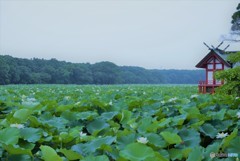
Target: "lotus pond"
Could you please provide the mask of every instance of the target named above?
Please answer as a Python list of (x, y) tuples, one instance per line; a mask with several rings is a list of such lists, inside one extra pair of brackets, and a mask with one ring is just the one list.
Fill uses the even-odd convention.
[(192, 85), (171, 86), (149, 85), (96, 86), (60, 85), (10, 85), (8, 86), (0, 86), (0, 157), (2, 161), (79, 161), (129, 161), (159, 161), (178, 160), (182, 161), (221, 160), (238, 160), (240, 155), (240, 99), (232, 96), (212, 95), (198, 95), (197, 86)]

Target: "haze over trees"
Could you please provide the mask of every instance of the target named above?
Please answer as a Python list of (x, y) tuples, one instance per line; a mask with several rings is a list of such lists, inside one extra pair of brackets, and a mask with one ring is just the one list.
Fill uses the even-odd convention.
[(48, 60), (35, 58), (31, 59), (13, 58), (15, 57), (0, 55), (0, 84), (197, 84), (199, 80), (203, 80), (205, 75), (204, 76), (204, 71), (200, 70), (148, 70), (140, 67), (124, 66), (118, 66), (111, 62), (101, 62), (93, 64), (85, 63), (72, 63), (63, 61), (59, 61), (55, 59)]

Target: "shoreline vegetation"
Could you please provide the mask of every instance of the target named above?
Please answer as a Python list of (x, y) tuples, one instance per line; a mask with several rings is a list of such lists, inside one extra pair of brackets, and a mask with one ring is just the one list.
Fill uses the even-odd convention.
[(72, 63), (63, 61), (59, 61), (55, 59), (48, 60), (35, 58), (31, 59), (13, 58), (15, 57), (0, 55), (0, 84), (68, 84), (134, 84), (197, 84), (199, 80), (205, 80), (205, 75), (204, 70), (184, 70), (164, 69), (160, 70), (154, 69), (145, 69), (140, 67), (128, 66), (118, 66), (111, 62), (101, 62), (93, 64), (85, 63)]

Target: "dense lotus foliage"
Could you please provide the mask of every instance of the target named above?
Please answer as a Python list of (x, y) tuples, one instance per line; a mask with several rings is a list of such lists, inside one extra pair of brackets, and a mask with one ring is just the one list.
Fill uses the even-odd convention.
[(213, 153), (236, 153), (240, 156), (240, 134), (239, 130), (240, 124), (240, 99), (232, 96), (212, 95), (198, 95), (196, 86), (168, 86), (146, 85), (102, 86), (53, 85), (12, 85), (10, 86), (0, 86), (0, 158), (4, 161), (72, 161), (76, 160), (87, 161), (110, 161), (114, 160), (121, 161), (152, 161), (185, 160), (189, 161), (214, 160), (237, 160), (237, 157), (220, 158), (209, 154)]

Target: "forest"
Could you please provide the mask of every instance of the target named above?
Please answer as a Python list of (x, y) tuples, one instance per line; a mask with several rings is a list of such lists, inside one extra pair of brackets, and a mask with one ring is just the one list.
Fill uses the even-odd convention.
[(11, 56), (7, 55), (0, 55), (0, 85), (13, 84), (197, 84), (199, 80), (204, 80), (205, 75), (203, 70), (160, 70), (154, 69), (150, 70), (139, 67), (129, 66), (118, 66), (111, 62), (104, 61), (93, 64), (87, 63), (72, 63), (63, 61), (59, 61), (55, 59), (48, 60), (36, 58), (31, 59), (15, 58)]

